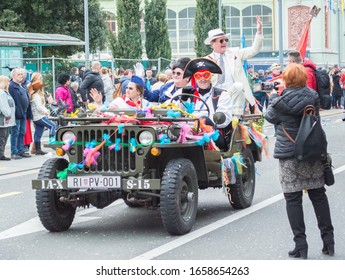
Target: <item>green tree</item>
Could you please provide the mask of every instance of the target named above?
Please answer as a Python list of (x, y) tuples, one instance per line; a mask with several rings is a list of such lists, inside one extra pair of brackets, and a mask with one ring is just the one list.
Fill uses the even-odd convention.
[[(121, 58), (140, 59), (142, 52), (142, 42), (140, 32), (140, 19), (141, 15), (140, 4), (140, 0), (117, 0), (117, 13), (118, 37), (111, 39), (110, 46), (112, 53), (115, 58)], [(128, 65), (121, 65), (126, 68), (135, 63), (129, 61)]]
[[(55, 0), (7, 0), (0, 3), (0, 11), (7, 11), (0, 14), (0, 28), (9, 31), (14, 31), (57, 34), (62, 34), (72, 36), (84, 40), (84, 10), (83, 1), (77, 0), (71, 0), (60, 3)], [(89, 0), (89, 27), (90, 51), (94, 52), (99, 48), (105, 48), (107, 27), (104, 20), (104, 12), (101, 11), (98, 0)], [(52, 48), (44, 47), (44, 55), (49, 55), (54, 54), (64, 56), (71, 54), (77, 50), (83, 50), (83, 47), (79, 47), (65, 46), (67, 47)]]
[[(145, 0), (145, 28), (146, 40), (145, 45), (146, 51), (148, 58), (153, 59), (157, 59), (161, 57), (170, 60), (171, 58), (171, 48), (169, 38), (168, 30), (168, 26), (166, 20), (166, 10), (167, 0), (150, 0), (152, 1)], [(164, 63), (169, 63), (168, 61)], [(161, 65), (164, 67), (165, 65)]]
[(209, 45), (205, 45), (204, 42), (208, 35), (209, 30), (218, 28), (219, 22), (218, 17), (219, 19), (218, 8), (218, 1), (200, 0), (196, 0), (196, 8), (194, 28), (193, 30), (195, 35), (195, 43), (194, 47), (197, 57), (201, 57), (205, 56), (211, 52), (212, 50)]
[(25, 29), (25, 24), (21, 22), (20, 21), (20, 17), (16, 14), (15, 14), (13, 10), (5, 9), (4, 8), (3, 13), (0, 14), (0, 29), (7, 31), (15, 31), (19, 32)]

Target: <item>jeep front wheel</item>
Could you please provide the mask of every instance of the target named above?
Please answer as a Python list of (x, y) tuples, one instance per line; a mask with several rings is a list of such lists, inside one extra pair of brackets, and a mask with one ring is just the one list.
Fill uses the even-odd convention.
[(198, 198), (198, 184), (196, 172), (194, 166), (190, 160), (186, 159), (174, 159), (169, 161), (164, 171), (161, 184), (160, 203), (160, 208), (163, 225), (170, 234), (175, 235), (181, 235), (189, 232), (192, 228), (194, 224), (197, 212)]
[[(76, 209), (69, 204), (61, 202), (59, 199), (60, 198), (59, 194), (57, 190), (36, 190), (36, 206), (39, 218), (43, 226), (48, 230), (52, 232), (59, 232), (67, 230), (71, 225), (74, 219)], [(61, 171), (68, 167), (68, 161), (64, 159), (58, 158), (51, 158), (44, 163), (40, 170), (38, 175), (38, 179), (53, 179), (57, 178), (57, 172)]]
[(253, 156), (251, 150), (248, 148), (244, 148), (241, 154), (246, 167), (242, 167), (242, 174), (236, 174), (236, 184), (230, 186), (230, 194), (228, 197), (231, 204), (233, 208), (238, 209), (243, 209), (249, 207), (251, 204), (253, 199), (255, 188), (255, 165)]

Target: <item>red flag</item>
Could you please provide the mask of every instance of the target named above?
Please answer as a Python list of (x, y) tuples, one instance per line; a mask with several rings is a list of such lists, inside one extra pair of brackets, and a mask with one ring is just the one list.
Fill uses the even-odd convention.
[(304, 30), (296, 48), (296, 50), (300, 52), (302, 59), (304, 59), (306, 54), (306, 50), (309, 36), (309, 31), (310, 25), (312, 18), (310, 18), (307, 22)]

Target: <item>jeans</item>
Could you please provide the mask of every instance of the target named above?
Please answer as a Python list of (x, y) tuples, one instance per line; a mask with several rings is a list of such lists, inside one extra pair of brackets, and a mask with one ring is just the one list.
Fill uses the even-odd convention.
[(15, 121), (16, 125), (11, 127), (11, 134), (10, 138), (11, 148), (11, 155), (19, 155), (24, 153), (24, 137), (26, 129), (26, 119), (16, 119)]
[(55, 135), (56, 125), (55, 123), (50, 120), (46, 117), (43, 118), (39, 120), (35, 121), (34, 122), (35, 129), (34, 138), (34, 142), (41, 142), (41, 138), (43, 134), (44, 130), (45, 126), (46, 127), (51, 131), (49, 131), (49, 135), (50, 137)]

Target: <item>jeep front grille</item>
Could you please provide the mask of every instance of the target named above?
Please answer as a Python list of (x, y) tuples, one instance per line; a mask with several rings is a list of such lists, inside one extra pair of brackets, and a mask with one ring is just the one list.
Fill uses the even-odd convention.
[[(100, 125), (99, 127), (73, 127), (72, 130), (77, 137), (76, 142), (81, 144), (75, 145), (76, 152), (75, 156), (69, 153), (70, 160), (74, 162), (80, 163), (84, 161), (83, 153), (85, 148), (85, 144), (95, 139), (98, 145), (103, 141), (103, 135), (106, 134), (111, 135), (109, 144), (104, 145), (99, 151), (100, 155), (97, 159), (97, 165), (92, 165), (88, 167), (84, 165), (83, 171), (87, 173), (96, 173), (101, 172), (118, 173), (130, 175), (135, 175), (144, 171), (144, 159), (149, 151), (150, 147), (145, 147), (137, 146), (135, 152), (131, 152), (130, 145), (130, 139), (134, 138), (138, 142), (138, 134), (144, 130), (149, 130), (146, 128), (130, 126), (125, 128), (122, 134), (114, 133), (117, 128), (115, 127), (104, 126)], [(109, 150), (109, 146), (116, 143), (116, 142), (119, 137), (121, 149), (118, 151), (114, 150)], [(150, 130), (154, 134), (154, 130)]]

